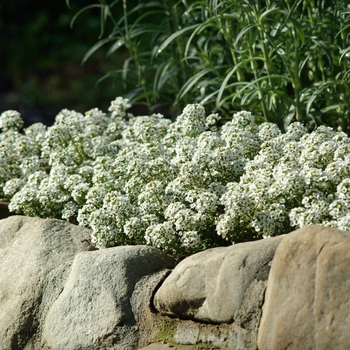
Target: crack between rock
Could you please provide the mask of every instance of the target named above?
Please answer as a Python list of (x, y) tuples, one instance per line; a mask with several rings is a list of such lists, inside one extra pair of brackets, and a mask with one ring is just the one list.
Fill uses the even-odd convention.
[(318, 330), (317, 323), (317, 301), (318, 287), (317, 282), (318, 278), (318, 274), (319, 260), (322, 252), (324, 248), (327, 244), (327, 242), (324, 242), (318, 250), (317, 252), (316, 261), (315, 271), (314, 282), (314, 292), (313, 309), (314, 321), (315, 319), (314, 326), (314, 343), (317, 348), (318, 340), (318, 333), (317, 328)]

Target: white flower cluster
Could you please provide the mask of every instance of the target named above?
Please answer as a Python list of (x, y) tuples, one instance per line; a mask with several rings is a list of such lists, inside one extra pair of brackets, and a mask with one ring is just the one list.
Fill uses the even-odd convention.
[(232, 241), (261, 238), (286, 233), (293, 229), (313, 224), (321, 224), (326, 226), (337, 227), (344, 230), (350, 230), (350, 172), (350, 138), (344, 133), (336, 132), (329, 128), (321, 126), (311, 133), (307, 133), (304, 127), (298, 123), (291, 124), (285, 134), (281, 134), (274, 125), (265, 123), (260, 126), (259, 133), (263, 142), (257, 156), (246, 164), (244, 173), (238, 182), (227, 184), (228, 190), (221, 198), (222, 202), (225, 206), (225, 212), (218, 220), (217, 230), (218, 234)]
[[(216, 244), (220, 240), (215, 231), (216, 219), (223, 209), (219, 199), (226, 190), (225, 183), (239, 178), (243, 172), (244, 164), (248, 159), (246, 155), (255, 151), (249, 145), (239, 146), (238, 135), (250, 135), (252, 139), (258, 139), (246, 125), (228, 125), (223, 129), (228, 133), (236, 129), (236, 147), (232, 147), (214, 127), (219, 117), (215, 115), (205, 116), (204, 108), (199, 105), (189, 105), (174, 123), (159, 115), (131, 118), (124, 122), (121, 139), (116, 142), (117, 152), (107, 152), (102, 156), (96, 158), (92, 165), (94, 170), (89, 191), (86, 196), (86, 202), (79, 211), (77, 219), (80, 224), (90, 226), (93, 230), (93, 242), (100, 247), (120, 244), (147, 243), (179, 255), (197, 251)], [(250, 115), (242, 113), (249, 121), (249, 126), (253, 125)]]
[(45, 139), (46, 127), (40, 123), (31, 125), (23, 132), (19, 132), (23, 125), (23, 121), (18, 112), (9, 110), (0, 114), (0, 127), (2, 131), (0, 134), (0, 198), (11, 198), (26, 182), (29, 176), (35, 172), (41, 170), (46, 169), (48, 165), (46, 158), (42, 156), (42, 145)]
[(21, 117), (19, 112), (13, 110), (9, 110), (4, 112), (0, 115), (0, 128), (3, 131), (13, 130), (17, 131), (23, 127), (23, 121)]
[(33, 216), (61, 218), (92, 228), (92, 241), (99, 247), (127, 244), (149, 244), (179, 256), (185, 255), (227, 242), (237, 242), (272, 236), (288, 232), (294, 228), (316, 223), (350, 230), (350, 139), (344, 134), (322, 127), (309, 134), (300, 123), (291, 124), (284, 135), (275, 124), (265, 123), (258, 126), (250, 113), (245, 111), (235, 114), (231, 121), (217, 128), (217, 122), (220, 118), (216, 113), (206, 116), (204, 108), (197, 104), (187, 106), (174, 123), (158, 114), (149, 116), (135, 117), (127, 113), (128, 101), (120, 97), (112, 102), (108, 115), (95, 108), (83, 114), (66, 110), (60, 111), (53, 126), (47, 128), (40, 124), (35, 124), (21, 132), (18, 112), (8, 111), (0, 116), (4, 130), (0, 135), (0, 159), (3, 171), (0, 175), (0, 197), (10, 199), (10, 210)]

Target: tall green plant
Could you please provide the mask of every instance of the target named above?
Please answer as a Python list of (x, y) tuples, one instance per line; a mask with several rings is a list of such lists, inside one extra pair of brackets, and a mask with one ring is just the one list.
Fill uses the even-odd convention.
[[(105, 76), (121, 77), (132, 101), (145, 103), (151, 110), (157, 107), (158, 103), (169, 104), (179, 109), (190, 103), (199, 102), (207, 106), (209, 110), (219, 111), (223, 115), (229, 116), (234, 112), (243, 108), (251, 111), (262, 121), (274, 122), (284, 129), (294, 120), (302, 121), (311, 128), (322, 123), (349, 132), (349, 112), (350, 106), (349, 69), (350, 39), (348, 34), (350, 7), (340, 0), (315, 0), (303, 1), (277, 0), (273, 1), (225, 0), (140, 1), (136, 4), (123, 0), (109, 3), (105, 0), (99, 0), (99, 4), (87, 6), (74, 16), (73, 23), (82, 12), (95, 7), (99, 8), (101, 15), (101, 38), (84, 57), (84, 61), (104, 44), (111, 43), (109, 53), (126, 48), (128, 53), (122, 68), (109, 72)], [(113, 28), (109, 36), (103, 37), (108, 18), (113, 22)]]
[[(160, 49), (160, 44), (168, 38), (179, 28), (177, 7), (173, 0), (162, 1), (142, 1), (138, 3), (134, 1), (119, 0), (108, 2), (104, 0), (99, 0), (99, 2), (85, 7), (75, 14), (71, 22), (72, 26), (85, 11), (98, 9), (100, 13), (100, 26), (99, 41), (83, 56), (83, 64), (89, 57), (103, 46), (109, 44), (108, 56), (116, 52), (125, 57), (123, 65), (115, 70), (107, 72), (101, 80), (111, 77), (122, 80), (122, 84), (128, 93), (126, 97), (134, 103), (144, 104), (152, 111), (157, 109), (159, 100), (162, 105), (172, 104), (178, 92), (189, 77), (189, 70), (187, 64), (182, 61), (184, 44), (182, 39), (178, 38), (164, 50)], [(112, 25), (109, 34), (105, 34), (109, 19)], [(69, 0), (66, 1), (69, 7)], [(162, 51), (162, 55), (158, 54)]]

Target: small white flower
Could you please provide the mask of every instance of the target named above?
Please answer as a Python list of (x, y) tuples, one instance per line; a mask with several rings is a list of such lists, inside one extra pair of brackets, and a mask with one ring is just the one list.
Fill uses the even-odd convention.
[(9, 110), (4, 112), (0, 115), (0, 129), (5, 132), (12, 129), (17, 131), (23, 127), (23, 120), (19, 112), (13, 110)]
[(130, 103), (119, 96), (111, 103), (108, 115), (95, 108), (83, 114), (62, 109), (51, 128), (36, 124), (20, 132), (21, 120), (18, 112), (10, 111), (1, 114), (0, 153), (0, 197), (10, 199), (10, 209), (27, 215), (62, 218), (92, 228), (92, 240), (98, 248), (122, 244), (150, 244), (178, 256), (199, 251), (215, 243), (216, 234), (231, 242), (236, 242), (268, 237), (288, 232), (295, 228), (316, 223), (350, 230), (350, 137), (326, 127), (320, 127), (310, 134), (300, 122), (288, 125), (286, 133), (282, 133), (275, 124), (263, 123), (258, 126), (250, 112), (243, 111), (233, 115), (232, 120), (218, 128), (219, 114), (206, 115), (204, 107), (199, 104), (188, 105), (174, 123), (158, 115), (135, 117), (127, 113)]

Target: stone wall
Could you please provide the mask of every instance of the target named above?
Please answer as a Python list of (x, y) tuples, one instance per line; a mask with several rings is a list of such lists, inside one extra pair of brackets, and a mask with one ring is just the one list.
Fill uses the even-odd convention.
[(319, 226), (310, 226), (283, 236), (211, 249), (188, 257), (176, 266), (172, 259), (155, 248), (146, 246), (128, 246), (97, 250), (90, 244), (90, 230), (58, 220), (13, 216), (0, 221), (0, 349), (49, 350), (100, 350), (104, 349), (135, 350), (248, 349), (272, 350), (293, 349), (350, 349), (350, 336), (348, 330), (350, 318), (348, 292), (350, 288), (350, 238), (348, 233)]

